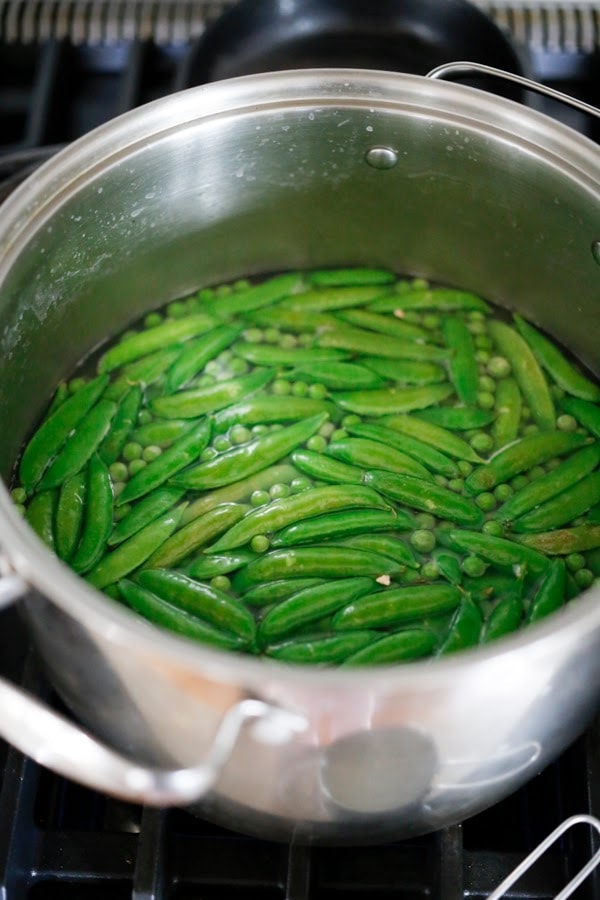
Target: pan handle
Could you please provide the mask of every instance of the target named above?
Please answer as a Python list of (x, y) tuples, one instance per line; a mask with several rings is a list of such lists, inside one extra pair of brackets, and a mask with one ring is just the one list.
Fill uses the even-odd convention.
[(561, 102), (596, 118), (600, 118), (600, 109), (571, 96), (524, 77), (482, 64), (464, 61), (442, 64), (427, 73), (426, 77), (433, 79), (442, 79), (448, 76), (457, 76), (470, 75), (475, 73), (497, 78), (515, 83), (529, 90)]

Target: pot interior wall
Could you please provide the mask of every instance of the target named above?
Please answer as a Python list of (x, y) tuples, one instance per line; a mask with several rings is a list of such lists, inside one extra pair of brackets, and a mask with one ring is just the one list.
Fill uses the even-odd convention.
[[(598, 195), (582, 177), (533, 144), (477, 122), (398, 106), (390, 109), (356, 102), (315, 106), (285, 105), (218, 116), (165, 132), (80, 173), (34, 221), (28, 241), (0, 287), (0, 472), (7, 479), (21, 443), (41, 414), (55, 385), (91, 350), (147, 310), (198, 287), (247, 274), (330, 264), (375, 264), (474, 290), (506, 307), (518, 309), (544, 327), (596, 371), (600, 369), (597, 335), (600, 273), (589, 248), (600, 237)], [(398, 163), (386, 169), (371, 167), (365, 158), (372, 147), (392, 148)]]

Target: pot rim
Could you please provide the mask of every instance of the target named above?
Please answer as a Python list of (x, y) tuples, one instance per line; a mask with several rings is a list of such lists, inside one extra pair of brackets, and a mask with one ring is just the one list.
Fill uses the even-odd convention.
[[(64, 200), (104, 170), (152, 140), (164, 138), (169, 132), (226, 116), (307, 107), (347, 106), (374, 108), (425, 116), (479, 130), (544, 158), (597, 197), (600, 208), (600, 152), (593, 142), (539, 112), (473, 88), (401, 73), (350, 69), (311, 69), (245, 76), (179, 92), (132, 110), (103, 125), (66, 147), (28, 178), (5, 202), (0, 230), (0, 286), (25, 245)], [(191, 673), (259, 686), (267, 678), (290, 684), (351, 691), (385, 686), (387, 690), (412, 689), (472, 676), (474, 666), (505, 666), (520, 654), (530, 655), (534, 648), (541, 659), (559, 651), (565, 640), (581, 641), (600, 628), (600, 587), (588, 589), (561, 611), (494, 644), (465, 651), (448, 658), (345, 671), (295, 666), (205, 647), (151, 625), (141, 617), (96, 591), (51, 553), (15, 509), (4, 483), (0, 481), (0, 559), (48, 600), (88, 628), (101, 631), (105, 639), (143, 657), (158, 658)]]

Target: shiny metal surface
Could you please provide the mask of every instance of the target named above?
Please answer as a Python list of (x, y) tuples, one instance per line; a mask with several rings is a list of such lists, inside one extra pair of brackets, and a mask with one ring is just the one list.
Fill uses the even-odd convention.
[[(352, 263), (381, 265), (473, 289), (541, 324), (599, 373), (598, 320), (600, 272), (589, 249), (600, 237), (600, 156), (597, 146), (540, 114), (459, 85), (390, 73), (326, 70), (256, 76), (194, 89), (129, 113), (69, 147), (23, 186), (4, 205), (0, 232), (0, 472), (7, 481), (21, 442), (44, 408), (52, 386), (84, 355), (140, 313), (199, 286), (244, 275), (294, 267)], [(284, 744), (270, 746), (252, 729), (244, 729), (216, 786), (201, 807), (202, 813), (236, 828), (269, 836), (334, 842), (373, 841), (431, 830), (473, 814), (505, 795), (542, 768), (582, 729), (598, 706), (600, 690), (600, 596), (594, 588), (549, 619), (493, 646), (445, 660), (357, 672), (306, 670), (205, 649), (159, 631), (89, 587), (48, 552), (16, 512), (4, 487), (0, 487), (0, 544), (14, 571), (31, 586), (22, 609), (54, 684), (75, 712), (101, 739), (145, 765), (187, 769), (205, 756), (228, 708), (248, 696), (303, 715), (309, 727)], [(394, 149), (399, 163), (390, 169), (373, 169), (364, 159), (374, 146)]]

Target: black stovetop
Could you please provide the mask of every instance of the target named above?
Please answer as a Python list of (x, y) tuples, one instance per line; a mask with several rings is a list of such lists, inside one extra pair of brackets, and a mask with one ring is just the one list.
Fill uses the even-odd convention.
[[(531, 849), (568, 815), (585, 812), (600, 817), (600, 721), (575, 743), (557, 761), (505, 801), (461, 824), (427, 836), (377, 847), (311, 848), (273, 844), (230, 832), (182, 811), (154, 811), (103, 797), (49, 773), (0, 743), (0, 900), (285, 900), (371, 900), (379, 897), (406, 900), (483, 900)], [(186, 40), (165, 42), (137, 37), (94, 44), (54, 36), (42, 43), (2, 42), (2, 14), (7, 0), (0, 0), (0, 199), (47, 154), (43, 147), (62, 145), (121, 112), (180, 87), (188, 45)], [(533, 70), (539, 79), (600, 106), (600, 49), (537, 46), (532, 54)], [(588, 828), (580, 824), (561, 840), (507, 897), (550, 900), (599, 846)], [(37, 668), (22, 627), (13, 609), (0, 613), (0, 672), (58, 705)], [(545, 110), (599, 141), (597, 127), (572, 112), (548, 104)], [(600, 898), (600, 875), (597, 871), (573, 896), (585, 900)]]

